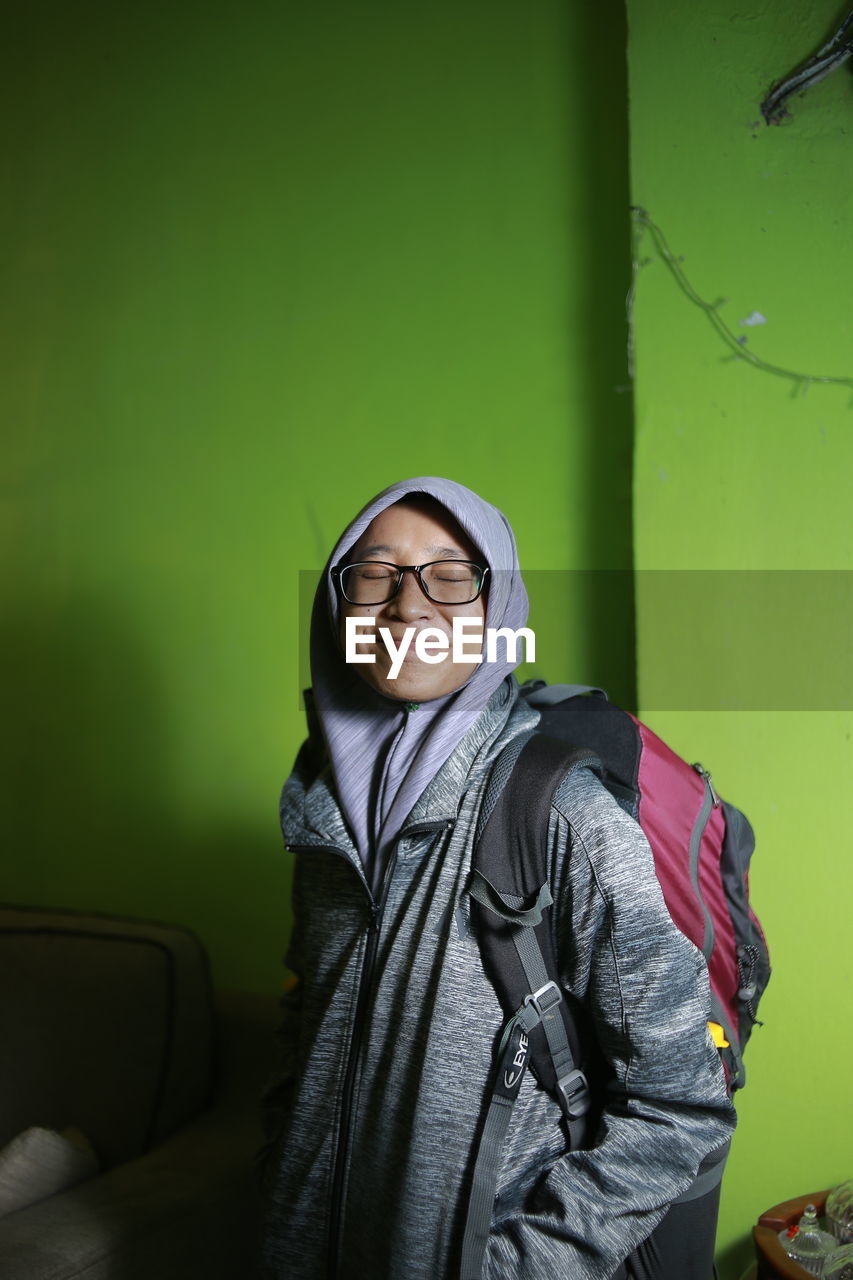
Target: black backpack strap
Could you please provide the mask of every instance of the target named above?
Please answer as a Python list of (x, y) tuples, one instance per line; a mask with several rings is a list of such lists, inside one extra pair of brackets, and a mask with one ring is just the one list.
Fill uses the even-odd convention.
[(477, 1154), (462, 1253), (462, 1280), (480, 1278), (490, 1225), (503, 1142), (526, 1067), (531, 1063), (538, 1078), (562, 1107), (572, 1150), (583, 1144), (590, 1101), (588, 1081), (576, 1064), (580, 1059), (579, 1035), (569, 1005), (561, 990), (548, 913), (553, 901), (548, 882), (548, 825), (554, 789), (569, 771), (586, 766), (601, 771), (599, 758), (585, 749), (575, 749), (535, 732), (512, 741), (494, 764), (485, 794), (475, 844), (470, 897), (485, 966), (508, 1017), (498, 1048), (492, 1095)]
[(521, 692), (529, 704), (536, 707), (551, 706), (581, 695), (590, 695), (607, 701), (607, 692), (600, 687), (580, 684), (548, 684), (542, 680), (528, 680), (521, 687)]

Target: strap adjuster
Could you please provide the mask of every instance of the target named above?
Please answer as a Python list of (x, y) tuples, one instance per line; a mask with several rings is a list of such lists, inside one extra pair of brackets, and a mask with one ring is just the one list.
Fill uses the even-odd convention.
[(524, 1005), (534, 1007), (540, 1019), (563, 1000), (562, 993), (556, 983), (551, 980), (534, 992), (527, 994), (524, 998)]
[(590, 1093), (587, 1078), (581, 1070), (575, 1069), (557, 1081), (562, 1108), (567, 1119), (572, 1120), (578, 1119), (589, 1111), (591, 1103)]

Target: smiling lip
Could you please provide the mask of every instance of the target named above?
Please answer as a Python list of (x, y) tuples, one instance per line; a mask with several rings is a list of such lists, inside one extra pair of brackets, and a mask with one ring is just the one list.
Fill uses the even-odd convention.
[[(402, 660), (403, 664), (417, 663), (428, 666), (437, 664), (424, 664), (417, 654), (415, 646), (419, 632), (416, 632)], [(381, 643), (377, 643), (375, 652), (378, 660), (383, 658), (389, 665), (398, 659), (393, 658), (386, 646)], [(393, 640), (394, 646), (398, 649), (404, 638), (403, 636), (397, 636), (392, 633), (391, 639)], [(449, 646), (447, 652), (442, 655), (442, 661), (451, 656), (451, 650)], [(448, 637), (449, 644), (452, 638)]]
[[(398, 648), (405, 638), (405, 635), (399, 636), (392, 634), (391, 637), (396, 648)], [(408, 652), (413, 652), (419, 635), (421, 633), (416, 631), (412, 637)], [(447, 635), (448, 643), (452, 642), (452, 637)]]
[[(402, 662), (406, 664), (414, 662), (421, 663), (422, 659), (418, 657), (413, 643), (402, 658)], [(388, 656), (389, 665), (392, 660), (390, 653)], [(447, 655), (442, 656), (449, 656), (449, 649)], [(424, 664), (428, 666), (432, 664)]]

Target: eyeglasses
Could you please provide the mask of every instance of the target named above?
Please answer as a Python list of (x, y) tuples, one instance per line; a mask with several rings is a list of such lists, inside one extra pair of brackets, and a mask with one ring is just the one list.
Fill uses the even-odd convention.
[(430, 601), (441, 604), (465, 604), (475, 601), (483, 589), (488, 569), (469, 561), (454, 559), (434, 561), (420, 566), (404, 566), (378, 561), (357, 562), (332, 568), (331, 575), (348, 603), (359, 605), (376, 605), (388, 602), (399, 592), (405, 572), (416, 573), (421, 590)]

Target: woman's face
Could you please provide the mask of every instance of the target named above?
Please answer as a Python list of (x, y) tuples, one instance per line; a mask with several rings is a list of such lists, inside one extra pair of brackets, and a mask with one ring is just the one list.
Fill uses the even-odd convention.
[[(424, 702), (452, 692), (464, 685), (479, 664), (475, 661), (452, 662), (452, 649), (438, 663), (426, 663), (415, 652), (417, 633), (427, 628), (436, 628), (446, 636), (451, 647), (454, 617), (477, 618), (482, 626), (486, 611), (483, 592), (475, 601), (462, 604), (436, 604), (423, 593), (415, 573), (405, 573), (397, 594), (386, 603), (369, 605), (350, 604), (339, 595), (340, 617), (340, 642), (343, 650), (347, 617), (370, 620), (374, 639), (357, 642), (356, 654), (375, 656), (375, 662), (352, 664), (355, 671), (376, 691), (394, 700)], [(349, 552), (346, 561), (380, 561), (398, 565), (421, 565), (444, 559), (472, 560), (485, 568), (483, 558), (450, 514), (435, 500), (411, 498), (395, 503), (376, 516)], [(398, 648), (408, 627), (415, 631), (396, 678), (391, 678), (392, 656), (379, 634), (379, 627), (388, 628)], [(481, 652), (482, 639), (475, 639), (472, 626), (465, 644), (466, 654), (475, 655)]]

